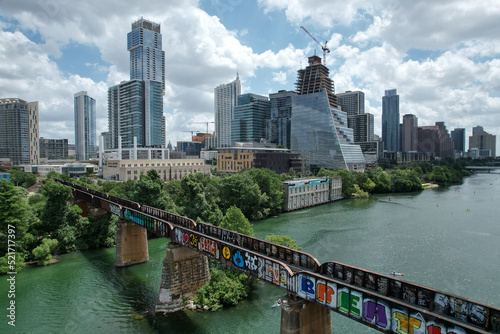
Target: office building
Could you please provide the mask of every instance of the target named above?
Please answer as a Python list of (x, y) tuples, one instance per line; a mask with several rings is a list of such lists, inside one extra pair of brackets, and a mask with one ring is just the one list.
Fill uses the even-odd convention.
[(382, 139), (384, 147), (384, 151), (392, 151), (394, 152), (398, 151), (399, 145), (399, 96), (396, 89), (385, 90), (385, 95), (382, 99)]
[(237, 104), (237, 99), (241, 92), (241, 85), (238, 74), (236, 78), (233, 82), (226, 84), (221, 84), (214, 89), (214, 110), (215, 124), (216, 146), (219, 147), (227, 147), (231, 146), (231, 122), (234, 118), (234, 108)]
[(75, 145), (75, 154), (76, 160), (87, 160), (97, 158), (96, 145), (97, 147), (96, 136), (96, 101), (92, 97), (88, 96), (86, 91), (82, 91), (74, 94)]
[[(485, 132), (482, 126), (477, 126), (473, 128), (473, 135), (469, 137), (469, 149), (477, 149), (479, 153), (478, 156), (482, 157), (486, 156), (495, 157), (496, 155), (496, 136)], [(489, 155), (487, 155), (488, 151), (485, 150), (489, 150)]]
[(165, 81), (164, 51), (162, 51), (162, 36), (160, 32), (160, 24), (149, 21), (142, 18), (132, 24), (132, 31), (127, 34), (127, 47), (130, 54), (130, 81), (124, 81), (108, 89), (108, 112), (109, 142), (110, 148), (118, 149), (118, 140), (120, 136), (124, 148), (132, 148), (136, 137), (137, 147), (149, 147), (158, 148), (165, 147), (165, 118), (163, 112), (163, 100)]
[(12, 165), (31, 164), (35, 164), (39, 163), (39, 119), (38, 102), (30, 102), (17, 98), (5, 98), (0, 100), (0, 158), (9, 159)]
[(418, 151), (418, 119), (415, 115), (411, 114), (406, 114), (403, 116), (402, 131), (402, 144), (401, 151), (403, 152)]
[(162, 37), (160, 24), (142, 18), (132, 23), (132, 31), (127, 34), (127, 47), (130, 54), (130, 80), (155, 81), (161, 83), (161, 89), (165, 90), (165, 53), (162, 49)]
[(272, 170), (279, 174), (288, 173), (291, 168), (300, 173), (302, 164), (298, 153), (293, 153), (286, 149), (276, 148), (275, 145), (245, 142), (235, 142), (233, 147), (219, 148), (217, 156), (217, 171), (224, 172), (235, 173), (243, 169), (250, 168), (267, 168)]
[(192, 174), (200, 173), (211, 174), (211, 166), (205, 163), (204, 159), (166, 159), (152, 158), (150, 159), (145, 159), (123, 160), (119, 159), (115, 160), (108, 160), (107, 165), (103, 167), (103, 178), (107, 180), (125, 181), (130, 180), (136, 180), (140, 179), (140, 175), (146, 174), (150, 170), (155, 169), (163, 181), (179, 180), (183, 177)]
[(292, 97), (298, 94), (294, 91), (288, 91), (282, 90), (277, 93), (270, 94), (269, 97), (271, 107), (270, 110), (270, 116), (268, 120), (266, 120), (266, 138), (269, 142), (289, 148), (290, 148), (292, 103)]
[(347, 91), (343, 93), (337, 94), (337, 96), (341, 110), (347, 113), (348, 121), (348, 127), (353, 129), (355, 143), (368, 142), (373, 141), (374, 129), (374, 124), (373, 122), (374, 118), (373, 114), (365, 113), (365, 96), (363, 92), (359, 91)]
[(455, 129), (451, 131), (451, 138), (453, 142), (455, 152), (460, 154), (461, 155), (466, 151), (465, 148), (465, 142), (466, 144), (465, 135), (465, 128), (455, 128)]
[(418, 127), (418, 152), (433, 152), (436, 158), (445, 158), (454, 156), (453, 147), (453, 143), (449, 134), (443, 122), (436, 122), (434, 126), (426, 126)]
[(48, 139), (41, 137), (39, 141), (40, 159), (54, 160), (61, 159), (68, 159), (68, 139)]
[(233, 118), (231, 122), (231, 143), (236, 142), (259, 142), (266, 137), (266, 120), (269, 119), (270, 109), (270, 104), (268, 97), (255, 94), (243, 94), (238, 96), (237, 104), (234, 108)]
[(315, 55), (308, 58), (309, 67), (308, 65), (305, 69), (300, 69), (298, 72), (298, 78), (296, 84), (296, 90), (298, 95), (303, 95), (317, 93), (326, 90), (327, 97), (331, 108), (338, 108), (339, 104), (335, 92), (333, 80), (329, 76), (329, 69), (321, 63), (321, 58)]
[(291, 136), (291, 147), (292, 151), (299, 152), (307, 168), (314, 173), (321, 168), (332, 169), (346, 169), (350, 171), (364, 171), (365, 161), (360, 146), (354, 144), (353, 139), (352, 129), (347, 127), (347, 114), (337, 109), (331, 108), (330, 99), (325, 89), (321, 92), (317, 93), (293, 96), (292, 101)]

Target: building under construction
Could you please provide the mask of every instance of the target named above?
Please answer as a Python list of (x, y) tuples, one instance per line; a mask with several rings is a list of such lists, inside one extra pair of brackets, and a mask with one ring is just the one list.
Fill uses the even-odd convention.
[(315, 56), (308, 57), (309, 65), (304, 69), (298, 70), (298, 79), (296, 85), (296, 90), (298, 95), (303, 95), (317, 93), (325, 89), (327, 93), (329, 102), (332, 108), (338, 108), (339, 106), (337, 98), (335, 94), (334, 84), (333, 80), (329, 76), (329, 69), (321, 63), (321, 57)]

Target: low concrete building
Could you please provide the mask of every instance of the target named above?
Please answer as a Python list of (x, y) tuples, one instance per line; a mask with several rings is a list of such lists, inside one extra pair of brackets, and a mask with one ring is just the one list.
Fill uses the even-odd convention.
[(285, 197), (283, 209), (286, 211), (290, 211), (300, 209), (305, 207), (312, 206), (337, 200), (342, 199), (342, 179), (339, 177), (326, 177), (322, 178), (293, 180), (283, 182)]
[(49, 172), (54, 171), (58, 173), (65, 174), (71, 176), (80, 176), (85, 175), (89, 173), (97, 174), (99, 172), (99, 168), (96, 164), (82, 163), (67, 163), (65, 164), (55, 164), (33, 165), (21, 165), (25, 173), (32, 173), (42, 177), (47, 175)]
[(143, 160), (107, 160), (107, 165), (103, 167), (103, 178), (107, 180), (125, 181), (130, 180), (138, 180), (141, 174), (147, 174), (148, 170), (155, 169), (164, 181), (179, 180), (184, 176), (191, 174), (202, 173), (210, 174), (210, 165), (206, 165), (203, 159), (147, 159)]

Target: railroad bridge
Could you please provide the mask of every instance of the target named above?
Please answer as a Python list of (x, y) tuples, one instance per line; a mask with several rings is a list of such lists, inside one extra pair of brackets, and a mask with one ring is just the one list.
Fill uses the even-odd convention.
[(385, 333), (443, 334), (500, 333), (500, 309), (451, 294), (401, 280), (395, 277), (374, 272), (332, 261), (321, 263), (309, 254), (214, 226), (202, 223), (196, 223), (191, 219), (103, 193), (61, 180), (56, 180), (72, 188), (75, 201), (84, 209), (84, 215), (111, 212), (119, 217), (116, 242), (116, 266), (121, 267), (149, 261), (146, 230), (171, 240), (167, 247), (167, 253), (163, 263), (162, 278), (156, 312), (174, 312), (184, 309), (183, 300), (191, 297), (209, 280), (208, 257), (279, 287), (286, 291), (282, 306), (281, 321), (281, 333), (332, 333), (330, 312), (333, 311)]

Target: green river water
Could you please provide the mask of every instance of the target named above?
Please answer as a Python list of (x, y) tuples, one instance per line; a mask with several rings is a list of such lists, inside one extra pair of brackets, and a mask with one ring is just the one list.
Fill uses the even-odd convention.
[[(419, 193), (380, 195), (367, 199), (345, 200), (284, 214), (254, 224), (256, 237), (263, 238), (268, 234), (290, 235), (302, 248), (322, 262), (332, 260), (386, 274), (392, 271), (404, 272), (406, 280), (494, 306), (500, 308), (500, 173), (477, 174), (465, 179), (463, 184), (441, 189), (430, 189)], [(235, 307), (228, 307), (216, 312), (188, 311), (161, 317), (154, 316), (154, 307), (158, 297), (162, 260), (165, 255), (165, 239), (154, 239), (149, 242), (150, 262), (126, 268), (114, 268), (114, 248), (80, 252), (59, 256), (60, 262), (46, 267), (30, 266), (15, 276), (15, 298), (8, 298), (9, 283), (6, 276), (0, 276), (0, 333), (274, 333), (279, 333), (281, 309), (269, 307), (285, 293), (282, 289), (266, 284), (259, 285), (252, 296)], [(332, 312), (333, 333), (374, 333), (378, 332)], [(8, 325), (8, 307), (11, 300), (15, 301), (15, 327)]]

